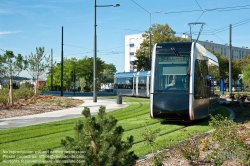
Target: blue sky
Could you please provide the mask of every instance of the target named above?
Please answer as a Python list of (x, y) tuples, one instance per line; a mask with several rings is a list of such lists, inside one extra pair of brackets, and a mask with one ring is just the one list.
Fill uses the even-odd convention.
[[(119, 72), (124, 71), (124, 39), (125, 35), (143, 33), (150, 27), (150, 15), (151, 17), (151, 24), (163, 24), (168, 23), (171, 28), (176, 32), (176, 36), (180, 36), (185, 32), (189, 33), (190, 28), (187, 23), (194, 22), (205, 22), (201, 35), (199, 39), (204, 41), (207, 40), (222, 44), (229, 43), (229, 25), (232, 24), (232, 45), (239, 47), (245, 46), (250, 48), (250, 0), (174, 0), (175, 1), (166, 0), (97, 0), (97, 5), (105, 5), (120, 4), (120, 7), (97, 7), (97, 56), (107, 63), (113, 63)], [(45, 53), (50, 56), (52, 48), (54, 60), (58, 63), (61, 61), (61, 30), (63, 25), (64, 31), (64, 56), (68, 58), (74, 57), (81, 58), (85, 56), (93, 57), (94, 31), (94, 0), (0, 0), (0, 49), (5, 50), (11, 50), (16, 54), (28, 55), (35, 52), (36, 47), (45, 47)], [(196, 38), (201, 26), (199, 25), (192, 26), (193, 38)], [(27, 72), (22, 72), (20, 76), (25, 76), (30, 77)], [(5, 53), (0, 50), (0, 55)]]

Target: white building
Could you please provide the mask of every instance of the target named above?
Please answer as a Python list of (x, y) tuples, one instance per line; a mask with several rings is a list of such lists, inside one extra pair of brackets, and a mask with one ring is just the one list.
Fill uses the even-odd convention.
[[(224, 45), (220, 44), (213, 43), (213, 41), (210, 41), (210, 43), (207, 39), (206, 41), (198, 41), (198, 43), (199, 43), (204, 46), (204, 47), (208, 49), (209, 48), (215, 51), (216, 52), (220, 53), (222, 57), (229, 57), (230, 49), (229, 45), (227, 44)], [(243, 59), (244, 55), (250, 55), (250, 49), (247, 48), (249, 47), (236, 47), (232, 46), (232, 59), (236, 59), (239, 60)]]
[(142, 44), (143, 39), (142, 34), (134, 34), (132, 35), (126, 35), (125, 38), (125, 72), (127, 72), (134, 71), (133, 67), (133, 63), (135, 59), (135, 55), (136, 49), (137, 51), (140, 47), (141, 42)]
[[(132, 35), (126, 35), (125, 38), (125, 72), (127, 72), (134, 71), (133, 67), (133, 63), (135, 59), (135, 53), (140, 47), (141, 42), (142, 44), (143, 39), (142, 34), (134, 34)], [(208, 49), (209, 48), (215, 51), (215, 52), (219, 52), (223, 57), (229, 57), (229, 51), (230, 49), (228, 44), (225, 44), (225, 45), (213, 43), (212, 41), (197, 41), (206, 48)], [(250, 55), (250, 49), (247, 47), (236, 47), (232, 46), (232, 58), (235, 59), (243, 59), (244, 55)], [(188, 38), (187, 35), (183, 34), (182, 37), (187, 38)]]

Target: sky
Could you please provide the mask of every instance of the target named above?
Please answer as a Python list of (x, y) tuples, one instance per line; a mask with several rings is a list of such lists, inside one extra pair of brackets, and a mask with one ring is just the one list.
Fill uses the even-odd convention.
[[(107, 63), (111, 63), (115, 65), (118, 72), (124, 72), (125, 35), (144, 33), (153, 24), (167, 24), (176, 32), (176, 36), (180, 36), (184, 33), (190, 33), (190, 28), (189, 23), (193, 23), (197, 22), (205, 24), (200, 35), (199, 40), (205, 41), (206, 40), (221, 44), (229, 43), (229, 27), (232, 23), (232, 45), (238, 47), (244, 46), (250, 48), (250, 0), (173, 0), (175, 1), (166, 0), (96, 0), (97, 48), (97, 56)], [(16, 54), (28, 55), (36, 53), (36, 47), (45, 47), (45, 55), (51, 55), (51, 50), (53, 50), (53, 60), (60, 64), (61, 59), (62, 41), (62, 26), (63, 28), (63, 52), (64, 58), (69, 58), (74, 57), (78, 59), (85, 57), (93, 57), (94, 41), (94, 0), (0, 0), (0, 54), (3, 55), (5, 50), (10, 50)], [(191, 25), (192, 39), (196, 39), (201, 28), (201, 24)], [(120, 7), (100, 7), (103, 5), (112, 5), (120, 3)], [(19, 76), (28, 77), (32, 77), (26, 72), (22, 72)]]

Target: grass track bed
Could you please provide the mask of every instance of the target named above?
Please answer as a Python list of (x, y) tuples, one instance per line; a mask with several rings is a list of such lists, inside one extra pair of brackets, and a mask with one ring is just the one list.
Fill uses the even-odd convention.
[(124, 120), (122, 119), (132, 118), (136, 116), (139, 116), (144, 114), (148, 114), (149, 117), (149, 104), (145, 105), (143, 105), (139, 108), (136, 110), (135, 110), (132, 112), (125, 113), (118, 115), (114, 116), (116, 115), (113, 116), (118, 120)]
[[(24, 140), (17, 141), (3, 144), (0, 145), (0, 149), (2, 150), (9, 151), (11, 150), (16, 151), (22, 151), (20, 150), (27, 151), (36, 151), (45, 150), (49, 148), (52, 148), (60, 146), (60, 143), (61, 139), (64, 139), (66, 135), (70, 136), (74, 136), (74, 132), (72, 129), (71, 131), (58, 133), (35, 138), (28, 138)], [(0, 161), (2, 161), (2, 151), (0, 151)]]
[[(173, 125), (162, 125), (159, 123), (155, 123), (157, 124), (153, 124), (146, 126), (148, 127), (154, 129), (152, 130), (156, 129), (160, 129), (160, 132), (157, 134), (159, 135), (168, 133), (173, 132), (177, 130), (181, 129), (185, 126)], [(142, 127), (140, 128), (128, 131), (125, 131), (124, 133), (124, 137), (127, 136), (132, 135), (134, 136), (134, 140), (135, 144), (139, 142), (144, 141), (143, 137), (141, 135), (146, 132), (146, 127)]]
[(131, 118), (127, 119), (119, 120), (117, 124), (122, 126), (125, 131), (131, 130), (135, 129), (140, 128), (146, 123), (144, 122), (148, 122), (148, 124), (153, 124), (161, 122), (160, 120), (156, 119), (151, 119), (148, 114), (145, 114)]
[[(151, 153), (150, 148), (143, 140), (141, 133), (147, 132), (144, 125), (147, 123), (149, 128), (155, 129), (158, 128), (160, 129), (156, 141), (156, 149), (160, 149), (168, 147), (191, 136), (198, 135), (211, 129), (208, 125), (208, 120), (206, 120), (199, 122), (187, 127), (183, 124), (166, 123), (161, 120), (155, 119), (151, 119), (149, 113), (149, 99), (131, 98), (123, 98), (124, 101), (131, 102), (128, 107), (106, 113), (115, 117), (118, 121), (118, 125), (121, 125), (125, 131), (123, 137), (123, 139), (133, 134), (135, 143), (131, 150), (134, 150), (137, 155), (141, 157), (149, 153)], [(75, 133), (73, 129), (75, 125), (76, 121), (85, 119), (82, 116), (81, 118), (77, 118), (42, 124), (33, 126), (23, 127), (5, 130), (0, 130), (0, 149), (8, 151), (9, 150), (16, 150), (39, 151), (49, 149), (47, 148), (56, 149), (61, 148), (60, 146), (61, 139), (65, 139), (66, 135), (67, 136), (75, 137)], [(0, 161), (2, 161), (2, 151), (0, 151)], [(0, 163), (0, 165), (4, 165), (4, 163)]]
[(18, 141), (29, 138), (34, 138), (48, 135), (64, 132), (71, 131), (74, 125), (69, 125), (71, 126), (64, 126), (67, 128), (58, 128), (46, 129), (41, 132), (37, 131), (39, 132), (32, 132), (28, 131), (15, 133), (2, 135), (0, 137), (1, 142), (0, 144), (11, 142)]

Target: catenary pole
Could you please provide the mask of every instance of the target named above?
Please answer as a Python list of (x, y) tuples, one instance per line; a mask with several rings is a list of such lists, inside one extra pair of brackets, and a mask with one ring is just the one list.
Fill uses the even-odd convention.
[(64, 59), (63, 58), (63, 26), (62, 29), (62, 43), (61, 56), (61, 96), (63, 96), (63, 63)]
[(229, 48), (230, 46), (229, 52), (230, 50), (229, 55), (229, 93), (231, 96), (232, 90), (232, 69), (231, 71), (232, 67), (232, 24), (230, 24), (230, 32), (229, 36), (230, 34), (229, 39)]
[(53, 91), (53, 50), (51, 47), (51, 91)]

